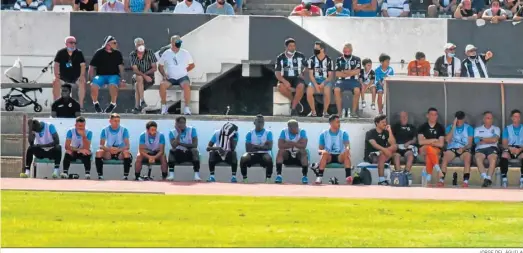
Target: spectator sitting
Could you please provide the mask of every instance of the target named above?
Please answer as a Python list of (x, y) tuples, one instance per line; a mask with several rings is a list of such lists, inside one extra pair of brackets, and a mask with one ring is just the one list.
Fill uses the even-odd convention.
[(523, 5), (520, 5), (520, 7), (518, 11), (514, 16), (513, 20), (515, 21), (519, 21), (523, 20)]
[[(334, 0), (327, 0), (324, 5), (322, 9), (323, 12), (326, 13), (326, 10), (335, 6), (335, 4)], [(343, 8), (345, 8), (351, 10), (352, 6), (352, 0), (343, 0)]]
[(171, 8), (171, 7), (175, 7), (175, 6), (177, 2), (176, 0), (154, 0), (152, 3), (152, 7), (153, 11), (158, 12), (162, 12)]
[(477, 10), (473, 8), (472, 7), (472, 0), (463, 0), (458, 6), (455, 11), (454, 14), (454, 18), (459, 19), (468, 19), (473, 20), (477, 19)]
[(452, 15), (454, 12), (456, 8), (456, 0), (433, 0), (433, 4), (428, 7), (428, 17), (430, 17), (434, 18), (438, 16), (438, 14), (442, 15)]
[(147, 105), (144, 100), (144, 90), (154, 85), (154, 74), (157, 70), (157, 59), (154, 53), (151, 49), (145, 47), (143, 38), (136, 38), (134, 42), (136, 50), (131, 51), (130, 56), (130, 61), (134, 74), (132, 79), (135, 84), (135, 107), (133, 110), (134, 113), (140, 113)]
[(180, 14), (204, 14), (204, 10), (202, 4), (197, 1), (191, 0), (185, 0), (183, 1), (178, 3), (175, 8), (174, 13)]
[(206, 14), (225, 15), (235, 15), (234, 9), (232, 5), (228, 3), (224, 0), (217, 0), (216, 2), (208, 6), (206, 10)]
[(320, 7), (310, 4), (312, 3), (307, 3), (303, 2), (306, 0), (303, 0), (301, 4), (296, 6), (293, 10), (290, 15), (293, 16), (320, 16), (322, 15), (322, 11)]
[(332, 7), (326, 10), (326, 16), (336, 16), (340, 17), (342, 16), (346, 17), (350, 16), (350, 10), (346, 8), (343, 7), (343, 0), (335, 0), (335, 7)]
[(100, 9), (99, 12), (116, 12), (125, 13), (125, 7), (123, 3), (119, 1), (115, 0), (109, 0), (103, 4)]
[(320, 8), (323, 12), (324, 9), (326, 0), (302, 0), (302, 2), (307, 3), (305, 4), (309, 3)]
[(36, 1), (30, 0), (18, 0), (15, 4), (13, 8), (13, 10), (18, 11), (47, 11), (47, 8), (43, 1), (37, 0)]
[(126, 12), (138, 13), (141, 12), (150, 12), (151, 10), (151, 0), (126, 0), (124, 3)]
[(438, 57), (434, 65), (434, 76), (451, 77), (459, 77), (461, 69), (461, 61), (455, 56), (455, 52), (456, 46), (452, 43), (447, 43), (444, 48), (445, 55)]
[(507, 13), (507, 17), (511, 20), (522, 7), (523, 3), (522, 4), (520, 0), (507, 0), (503, 2), (505, 9)]
[(410, 10), (409, 4), (407, 0), (384, 0), (383, 4), (381, 9), (383, 18), (384, 17), (408, 17)]
[(491, 8), (488, 9), (483, 13), (482, 18), (487, 21), (491, 21), (491, 23), (497, 23), (501, 21), (507, 20), (507, 12), (503, 9), (500, 6), (500, 1), (498, 0), (492, 0), (491, 4)]
[(353, 0), (352, 8), (354, 11), (354, 15), (358, 17), (376, 17), (377, 15), (377, 0)]
[(74, 7), (74, 11), (98, 11), (98, 0), (75, 0)]
[(422, 52), (417, 52), (415, 56), (416, 60), (411, 61), (408, 65), (408, 75), (411, 76), (430, 76), (430, 64), (427, 60), (426, 62), (425, 54)]

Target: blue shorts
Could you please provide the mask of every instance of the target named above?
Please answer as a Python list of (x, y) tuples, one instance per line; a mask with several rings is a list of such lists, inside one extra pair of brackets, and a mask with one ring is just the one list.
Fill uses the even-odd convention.
[(384, 91), (384, 87), (380, 84), (382, 83), (375, 83), (377, 93), (383, 93)]
[(358, 80), (352, 79), (346, 79), (344, 80), (339, 80), (335, 83), (334, 87), (336, 88), (340, 88), (343, 91), (348, 90), (352, 91), (356, 88), (360, 88), (361, 85), (360, 84)]
[(118, 75), (99, 75), (95, 76), (91, 83), (96, 85), (100, 87), (100, 88), (106, 85), (111, 85), (118, 86), (120, 82), (120, 76)]
[[(319, 77), (321, 78), (315, 78), (317, 84), (319, 85), (324, 82), (326, 78)], [(325, 87), (329, 87), (333, 85), (330, 83), (332, 82), (328, 81), (326, 82), (325, 83)], [(314, 88), (314, 84), (311, 82), (309, 82), (309, 86)]]
[(171, 85), (177, 85), (182, 86), (183, 83), (186, 82), (190, 85), (190, 78), (189, 80), (188, 76), (185, 76), (178, 79), (170, 78), (167, 80), (169, 81)]

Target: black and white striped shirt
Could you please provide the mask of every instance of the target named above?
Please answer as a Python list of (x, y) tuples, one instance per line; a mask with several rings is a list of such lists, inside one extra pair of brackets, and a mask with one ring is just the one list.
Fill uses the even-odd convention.
[(328, 72), (330, 72), (334, 71), (334, 64), (332, 60), (326, 54), (324, 58), (325, 59), (320, 60), (317, 56), (313, 56), (309, 58), (308, 63), (308, 68), (314, 71), (314, 77), (317, 78), (327, 78), (328, 76)]
[(29, 4), (24, 0), (17, 0), (13, 8), (13, 10), (24, 11), (47, 11), (47, 8), (43, 1), (37, 0), (33, 1)]
[(154, 52), (150, 49), (146, 48), (143, 56), (142, 59), (139, 59), (136, 50), (133, 50), (130, 54), (130, 59), (131, 67), (136, 65), (137, 66), (139, 71), (143, 73), (147, 72), (148, 71), (152, 68), (152, 64), (157, 62), (156, 56), (155, 56)]
[[(336, 71), (353, 70), (358, 69), (358, 71), (361, 67), (361, 60), (359, 57), (352, 55), (348, 58), (346, 58), (342, 55), (342, 56), (338, 57), (336, 61)], [(345, 78), (341, 77), (338, 79), (343, 80), (347, 79), (350, 80), (358, 80), (358, 75), (356, 75), (349, 77)]]
[(474, 58), (468, 57), (462, 61), (461, 66), (461, 77), (482, 78), (489, 78), (486, 65), (487, 60), (486, 59), (484, 54), (481, 54)]
[(303, 70), (307, 65), (307, 60), (304, 55), (300, 52), (296, 51), (290, 58), (285, 51), (277, 57), (275, 65), (275, 72), (282, 72), (282, 77), (299, 77)]

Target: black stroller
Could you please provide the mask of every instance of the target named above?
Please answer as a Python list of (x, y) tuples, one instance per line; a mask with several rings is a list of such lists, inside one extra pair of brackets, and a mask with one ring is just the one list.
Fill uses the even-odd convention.
[[(13, 87), (3, 98), (5, 102), (5, 111), (13, 111), (15, 107), (24, 107), (34, 105), (34, 112), (41, 112), (43, 108), (38, 102), (36, 95), (36, 91), (42, 92), (42, 88), (38, 88), (30, 87), (24, 88), (23, 85), (26, 84), (36, 84), (38, 79), (40, 79), (42, 75), (48, 71), (53, 62), (52, 61), (45, 67), (41, 71), (40, 75), (34, 80), (30, 82), (27, 77), (23, 77), (23, 67), (19, 59), (17, 59), (12, 67), (6, 70), (3, 74), (15, 83), (20, 83), (22, 87)], [(27, 93), (33, 91), (34, 99), (30, 97)], [(13, 95), (11, 94), (16, 91), (18, 94)]]

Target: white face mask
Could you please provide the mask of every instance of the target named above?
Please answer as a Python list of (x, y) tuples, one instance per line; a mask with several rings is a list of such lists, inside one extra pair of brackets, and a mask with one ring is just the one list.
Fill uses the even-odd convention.
[(337, 3), (335, 4), (336, 8), (340, 8), (343, 7), (343, 3)]
[(140, 52), (144, 52), (145, 50), (145, 46), (143, 45), (140, 46), (136, 49)]

